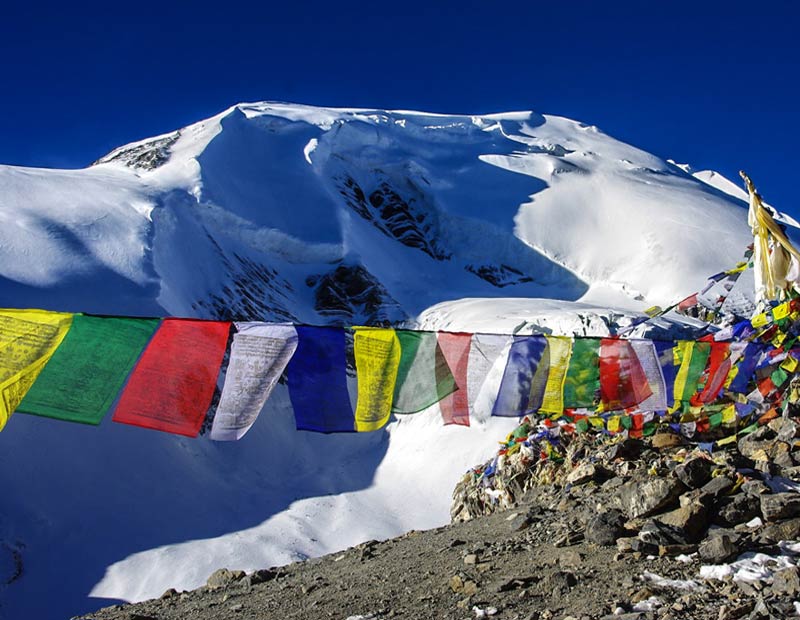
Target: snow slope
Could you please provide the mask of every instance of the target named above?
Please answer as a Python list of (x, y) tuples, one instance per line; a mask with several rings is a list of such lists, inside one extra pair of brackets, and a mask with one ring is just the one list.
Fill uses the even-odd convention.
[[(528, 112), (453, 117), (407, 111), (343, 110), (274, 103), (241, 104), (179, 131), (121, 147), (85, 170), (44, 170), (0, 166), (0, 305), (132, 315), (172, 315), (342, 324), (404, 322), (438, 328), (502, 331), (543, 329), (557, 333), (604, 333), (608, 319), (679, 299), (701, 287), (706, 276), (736, 264), (750, 240), (744, 201), (708, 180), (572, 120)], [(257, 568), (330, 552), (358, 542), (446, 523), (451, 489), (464, 470), (487, 457), (513, 420), (479, 419), (468, 429), (441, 426), (436, 409), (391, 423), (384, 431), (362, 435), (319, 435), (295, 431), (286, 393), (279, 389), (245, 439), (233, 445), (181, 438), (104, 422), (99, 429), (16, 415), (0, 438), (0, 473), (4, 517), (0, 523), (0, 618), (50, 618), (91, 610), (109, 599), (135, 600), (160, 595), (165, 589), (196, 587), (217, 567)]]

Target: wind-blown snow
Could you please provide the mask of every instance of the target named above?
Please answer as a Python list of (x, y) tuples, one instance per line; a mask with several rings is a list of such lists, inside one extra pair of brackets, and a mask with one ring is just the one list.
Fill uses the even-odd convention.
[[(750, 242), (744, 199), (721, 187), (718, 178), (691, 173), (573, 120), (527, 112), (457, 117), (406, 111), (324, 109), (290, 104), (242, 104), (178, 131), (118, 148), (89, 169), (69, 171), (0, 167), (0, 305), (131, 315), (168, 315), (349, 324), (404, 321), (434, 329), (604, 334), (608, 321), (678, 300), (701, 287), (707, 275), (734, 266)], [(487, 457), (513, 420), (474, 421), (473, 428), (443, 427), (435, 409), (391, 423), (385, 431), (362, 435), (317, 435), (295, 431), (286, 393), (279, 388), (246, 438), (233, 445), (181, 438), (109, 423), (94, 429), (16, 414), (0, 437), (0, 477), (4, 506), (0, 537), (0, 595), (0, 618), (69, 616), (102, 605), (98, 597), (133, 600), (160, 595), (165, 589), (197, 587), (218, 566), (252, 569), (334, 551), (369, 538), (380, 538), (447, 522), (451, 488), (465, 469)]]

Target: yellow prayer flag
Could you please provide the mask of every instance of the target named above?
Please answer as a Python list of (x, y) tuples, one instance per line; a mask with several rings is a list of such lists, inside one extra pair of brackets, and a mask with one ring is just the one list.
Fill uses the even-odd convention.
[[(377, 430), (383, 427), (389, 419), (397, 374), (401, 353), (399, 341), (393, 329), (365, 327), (354, 327), (354, 352), (357, 375), (357, 404), (355, 414), (355, 431), (363, 432)], [(434, 374), (435, 368), (429, 370)]]
[(722, 412), (722, 423), (727, 425), (728, 424), (732, 424), (736, 422), (737, 418), (735, 406), (732, 404), (725, 408)]
[(716, 442), (717, 446), (722, 446), (730, 444), (736, 442), (738, 438), (737, 437), (736, 435), (731, 435), (729, 436), (719, 440)]
[(570, 360), (572, 347), (572, 340), (566, 337), (546, 336), (549, 347), (549, 359), (550, 365), (547, 378), (543, 400), (540, 409), (545, 412), (552, 413), (563, 413), (563, 391)]
[(614, 433), (618, 432), (620, 428), (620, 416), (613, 416), (608, 420), (607, 429), (609, 432)]
[(781, 365), (780, 367), (787, 371), (788, 373), (792, 373), (797, 369), (798, 365), (798, 360), (792, 356), (788, 355)]
[(52, 312), (44, 310), (25, 310), (3, 309), (0, 312), (0, 431), (4, 427), (10, 417), (62, 341), (71, 325), (73, 315), (69, 313)]
[(680, 367), (676, 375), (674, 385), (674, 400), (676, 405), (682, 400), (688, 376), (692, 350), (695, 343), (691, 341), (677, 341), (673, 350), (675, 364)]
[(773, 308), (773, 316), (775, 320), (779, 320), (788, 317), (791, 311), (791, 302), (785, 302)]
[(758, 328), (766, 325), (770, 323), (770, 318), (769, 314), (765, 313), (760, 314), (756, 315), (751, 319), (751, 324), (754, 328)]

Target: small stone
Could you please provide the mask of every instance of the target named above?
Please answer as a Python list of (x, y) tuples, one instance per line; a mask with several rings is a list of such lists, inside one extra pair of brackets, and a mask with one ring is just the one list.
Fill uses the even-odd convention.
[(730, 604), (724, 605), (720, 608), (718, 619), (721, 620), (737, 620), (750, 613), (753, 609), (755, 605), (755, 601), (744, 601), (742, 602), (734, 601)]
[(241, 611), (243, 608), (243, 604), (239, 603), (238, 603), (231, 605), (229, 608), (230, 611), (237, 612)]
[(698, 548), (696, 544), (674, 544), (670, 545), (659, 545), (658, 552), (659, 556), (664, 557), (664, 556), (673, 557), (680, 555), (690, 555), (696, 552)]
[(762, 517), (767, 521), (775, 521), (783, 519), (787, 519), (800, 516), (800, 493), (778, 493), (760, 496)]
[(463, 559), (464, 564), (469, 565), (475, 565), (477, 562), (477, 555), (473, 553), (472, 553), (465, 555)]
[(467, 580), (463, 586), (462, 593), (467, 596), (472, 596), (478, 592), (478, 588), (477, 583), (471, 580)]
[(571, 568), (579, 567), (583, 562), (584, 558), (583, 554), (573, 550), (567, 550), (559, 554), (558, 559), (560, 566)]
[(638, 542), (640, 540), (636, 537), (622, 537), (617, 539), (616, 543), (617, 549), (621, 552), (625, 553), (633, 551), (633, 543), (634, 541)]
[(773, 579), (772, 592), (780, 596), (784, 595), (793, 597), (800, 594), (800, 574), (797, 567), (789, 567), (774, 573)]
[(464, 587), (464, 583), (462, 577), (458, 575), (454, 575), (449, 579), (448, 584), (451, 589), (454, 593), (458, 593), (463, 591)]
[(706, 561), (715, 564), (721, 564), (735, 558), (739, 553), (739, 548), (728, 534), (724, 534), (711, 536), (703, 541), (698, 548), (698, 552), (701, 558)]
[(167, 590), (161, 595), (160, 599), (166, 599), (174, 597), (178, 595), (178, 591), (173, 588), (171, 588)]

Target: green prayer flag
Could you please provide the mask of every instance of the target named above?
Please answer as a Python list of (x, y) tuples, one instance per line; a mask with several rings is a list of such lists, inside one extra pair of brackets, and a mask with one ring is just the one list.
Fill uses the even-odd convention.
[(159, 323), (159, 319), (150, 319), (99, 317), (76, 314), (73, 318), (72, 326), (65, 338), (18, 407), (20, 412), (87, 424), (98, 425), (113, 403), (134, 365)]
[(575, 339), (573, 344), (571, 357), (564, 385), (564, 406), (569, 408), (580, 407), (593, 407), (597, 402), (600, 390), (599, 354), (601, 341), (598, 339), (586, 338)]
[(684, 401), (690, 401), (698, 390), (699, 384), (709, 359), (711, 351), (711, 345), (707, 342), (696, 342), (690, 351), (691, 358), (689, 362), (683, 394), (680, 399)]
[(407, 414), (419, 412), (438, 402), (457, 389), (455, 380), (439, 347), (436, 332), (416, 332), (397, 329), (396, 335), (400, 343), (401, 355), (397, 375), (392, 410), (399, 414)]

